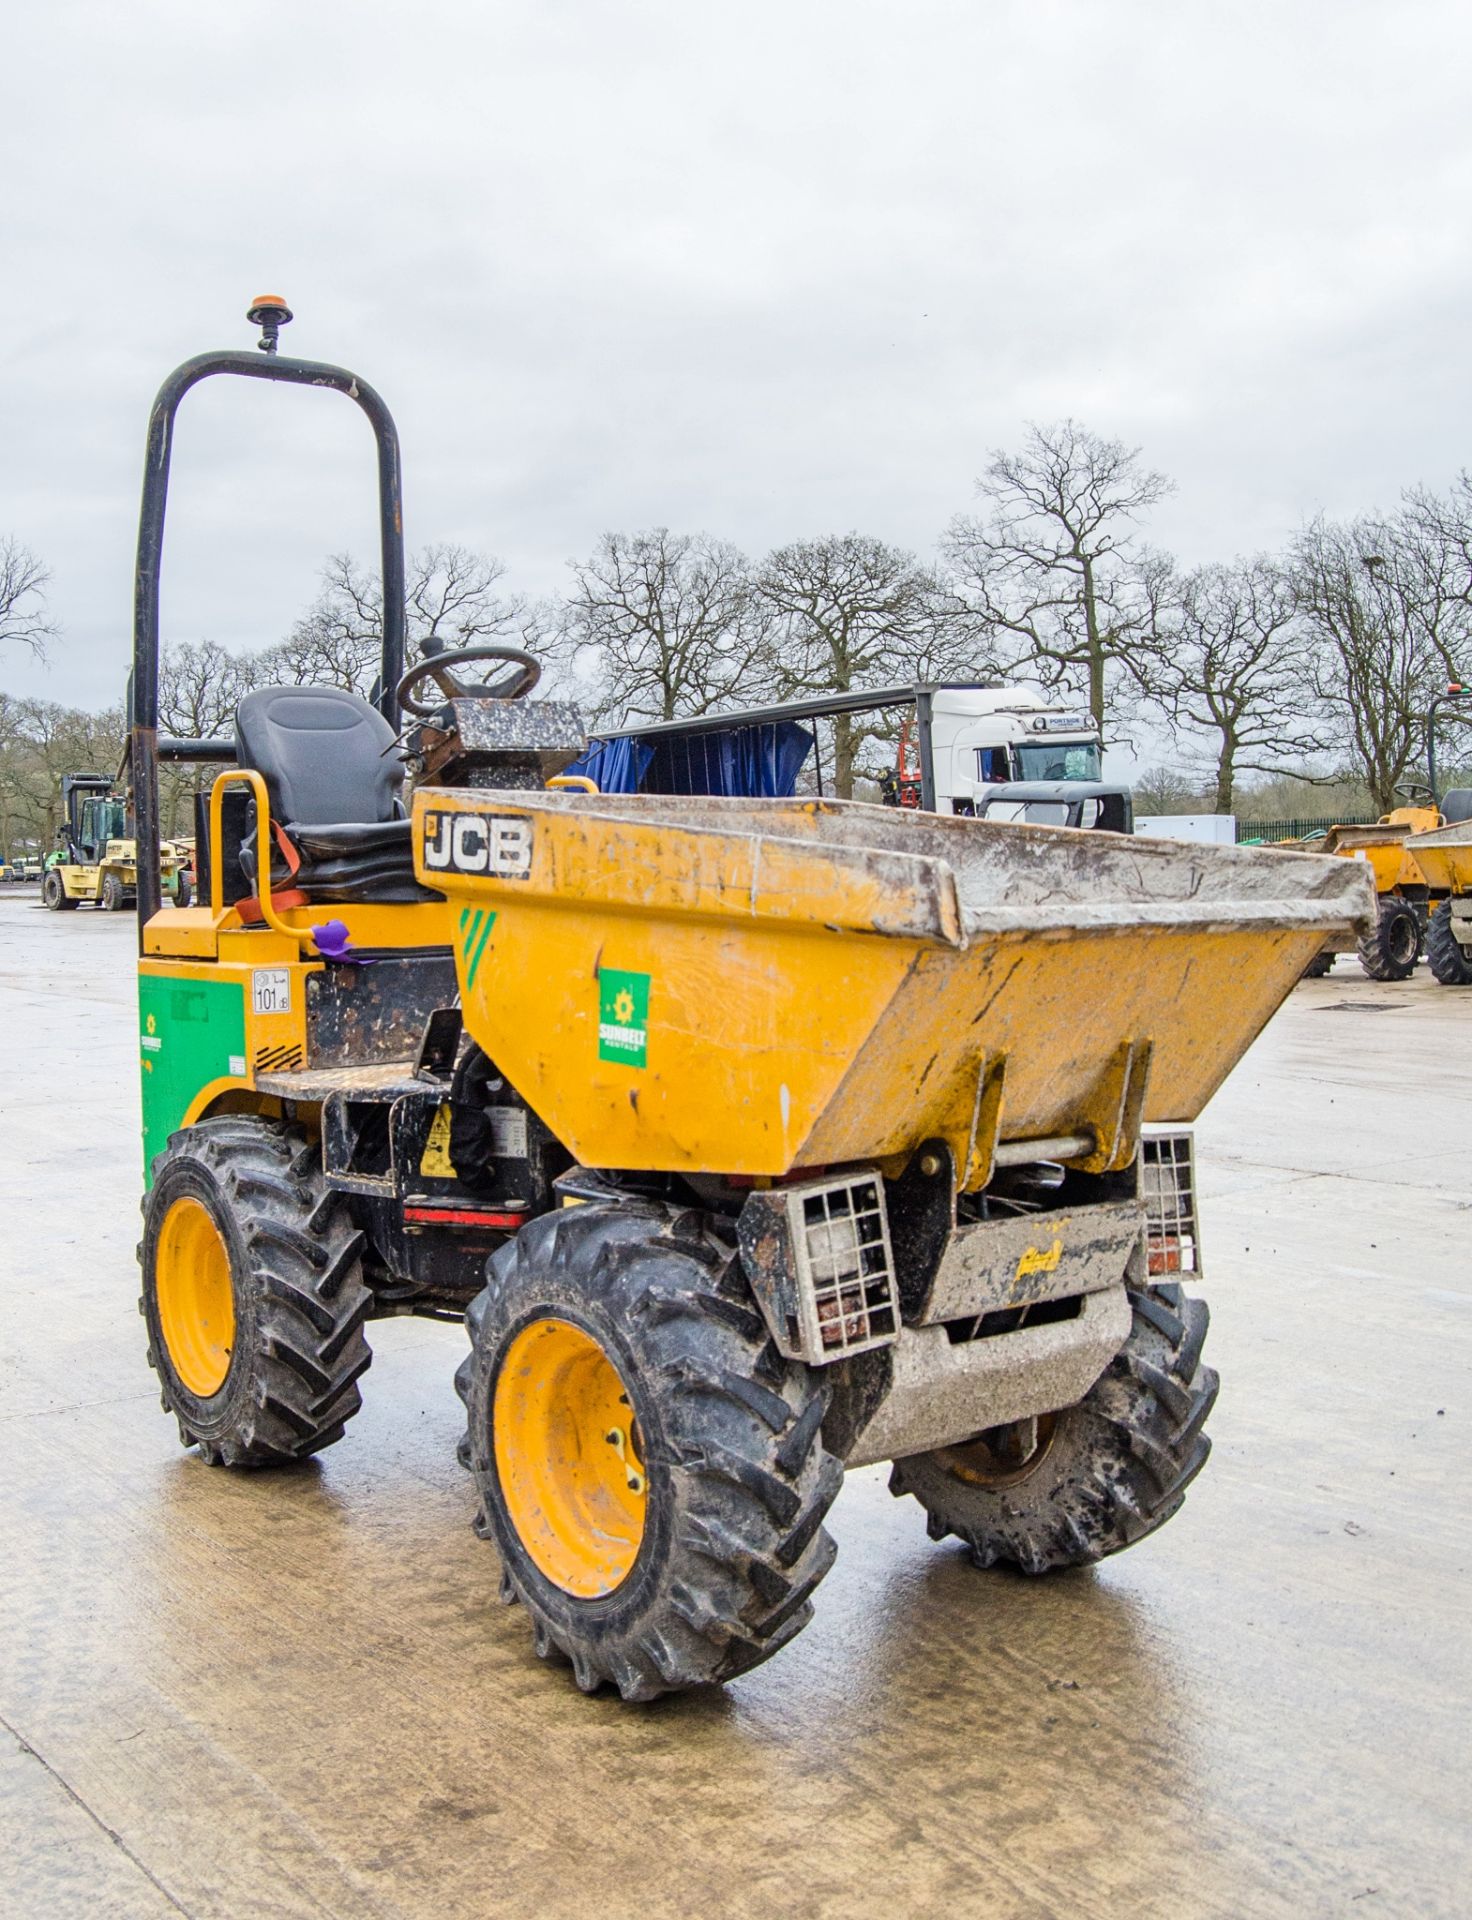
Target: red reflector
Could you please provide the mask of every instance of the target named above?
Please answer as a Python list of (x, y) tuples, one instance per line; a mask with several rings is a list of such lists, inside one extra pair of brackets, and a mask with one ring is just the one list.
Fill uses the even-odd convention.
[(526, 1212), (479, 1211), (431, 1207), (405, 1206), (403, 1216), (406, 1223), (425, 1224), (447, 1224), (498, 1229), (517, 1229), (529, 1218)]
[(1181, 1270), (1181, 1250), (1179, 1237), (1172, 1235), (1163, 1235), (1149, 1239), (1148, 1262), (1148, 1272), (1152, 1276)]

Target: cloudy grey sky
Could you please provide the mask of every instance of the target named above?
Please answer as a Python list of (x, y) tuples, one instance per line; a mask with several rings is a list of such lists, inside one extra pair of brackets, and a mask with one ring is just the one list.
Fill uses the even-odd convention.
[[(457, 540), (500, 554), (524, 591), (547, 593), (604, 528), (661, 524), (720, 533), (757, 554), (780, 540), (858, 527), (928, 552), (995, 445), (1016, 443), (1027, 420), (1072, 415), (1141, 445), (1180, 485), (1149, 534), (1193, 561), (1277, 543), (1309, 512), (1365, 509), (1468, 464), (1472, 12), (1451, 0), (1256, 0), (752, 0), (704, 7), (687, 0), (248, 0), (52, 0), (9, 8), (4, 33), (0, 524), (45, 557), (64, 637), (48, 670), (0, 656), (0, 687), (95, 705), (118, 697), (125, 672), (141, 443), (151, 394), (173, 363), (207, 346), (249, 343), (248, 297), (277, 290), (296, 308), (285, 350), (351, 365), (386, 394), (404, 438), (409, 543)], [(373, 550), (371, 445), (360, 416), (338, 397), (215, 381), (184, 403), (165, 565), (165, 633), (241, 645), (275, 640), (312, 596), (325, 553)]]

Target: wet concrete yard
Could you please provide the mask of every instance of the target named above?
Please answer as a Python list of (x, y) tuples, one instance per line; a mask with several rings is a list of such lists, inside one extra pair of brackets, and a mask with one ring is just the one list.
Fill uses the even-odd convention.
[(884, 1468), (851, 1475), (829, 1522), (840, 1549), (810, 1629), (772, 1663), (721, 1693), (626, 1709), (533, 1659), (526, 1615), (495, 1605), (496, 1556), (470, 1532), (471, 1488), (455, 1464), (457, 1327), (378, 1322), (363, 1412), (321, 1462), (284, 1476), (230, 1476), (180, 1451), (145, 1362), (136, 1265), (139, 1178), (132, 919), (46, 914), (23, 894), (0, 898), (0, 1915), (74, 1916), (875, 1915), (1461, 1915), (1472, 1909), (1468, 1488), (1472, 1483), (1472, 1187), (1467, 1178), (1472, 991), (1369, 984), (1351, 961), (1297, 990), (1200, 1123), (1212, 1360), (1223, 1376), (1211, 1462), (1164, 1533), (1096, 1570), (1038, 1580), (973, 1570), (955, 1544), (932, 1545), (916, 1505), (890, 1499)]

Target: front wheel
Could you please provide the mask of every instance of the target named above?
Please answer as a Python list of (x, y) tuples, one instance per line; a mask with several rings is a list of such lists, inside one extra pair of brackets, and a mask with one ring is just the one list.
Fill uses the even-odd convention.
[(42, 905), (52, 911), (75, 910), (79, 902), (67, 895), (61, 874), (54, 869), (46, 872), (42, 885)]
[(1448, 986), (1472, 986), (1472, 954), (1457, 941), (1451, 917), (1451, 907), (1449, 901), (1442, 901), (1431, 915), (1426, 938), (1426, 954), (1431, 973), (1440, 984)]
[(1327, 976), (1332, 969), (1336, 955), (1332, 950), (1319, 952), (1308, 964), (1301, 975), (1301, 979), (1315, 979)]
[(257, 1467), (297, 1462), (338, 1440), (362, 1402), (357, 1381), (372, 1359), (363, 1328), (372, 1302), (359, 1265), (364, 1236), (353, 1227), (343, 1202), (322, 1180), (319, 1147), (298, 1130), (247, 1114), (209, 1119), (174, 1134), (154, 1165), (154, 1183), (144, 1202), (141, 1312), (148, 1328), (148, 1360), (158, 1374), (164, 1407), (177, 1415), (181, 1440), (214, 1466)]
[(827, 1393), (815, 1372), (779, 1356), (749, 1295), (734, 1250), (701, 1214), (632, 1203), (580, 1206), (539, 1217), (491, 1258), (486, 1286), (466, 1315), (473, 1347), (455, 1380), (468, 1411), (468, 1453), (483, 1509), (477, 1528), (493, 1537), (502, 1561), (502, 1599), (526, 1605), (540, 1657), (563, 1656), (586, 1692), (612, 1682), (627, 1701), (733, 1678), (770, 1657), (808, 1622), (813, 1592), (836, 1553), (822, 1522), (842, 1482), (842, 1464), (823, 1450), (820, 1433)]
[(1421, 922), (1414, 908), (1401, 899), (1392, 896), (1380, 902), (1375, 927), (1358, 942), (1357, 952), (1362, 967), (1367, 976), (1376, 981), (1391, 982), (1409, 978), (1414, 971), (1420, 953), (1422, 932)]
[(1139, 1541), (1172, 1518), (1211, 1450), (1203, 1426), (1219, 1390), (1216, 1373), (1199, 1361), (1210, 1318), (1205, 1302), (1187, 1298), (1176, 1283), (1131, 1290), (1132, 1328), (1124, 1346), (1083, 1400), (1061, 1411), (978, 1435), (971, 1442), (896, 1461), (889, 1485), (896, 1496), (912, 1494), (926, 1510), (931, 1538), (960, 1537), (980, 1567), (1009, 1562), (1030, 1575), (1097, 1561)]

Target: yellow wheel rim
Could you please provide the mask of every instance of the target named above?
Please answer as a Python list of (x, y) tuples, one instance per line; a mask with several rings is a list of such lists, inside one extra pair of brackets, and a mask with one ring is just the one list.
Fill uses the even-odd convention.
[(155, 1258), (155, 1285), (160, 1327), (170, 1362), (181, 1383), (198, 1398), (209, 1398), (219, 1391), (227, 1377), (235, 1334), (235, 1314), (228, 1249), (211, 1215), (199, 1200), (184, 1196), (170, 1206), (159, 1233)]
[(637, 1558), (645, 1527), (647, 1479), (639, 1454), (632, 1406), (622, 1378), (598, 1341), (583, 1329), (559, 1318), (532, 1321), (512, 1341), (496, 1383), (493, 1412), (496, 1463), (503, 1502), (524, 1548), (541, 1573), (566, 1592), (586, 1600), (610, 1593), (627, 1577)]

